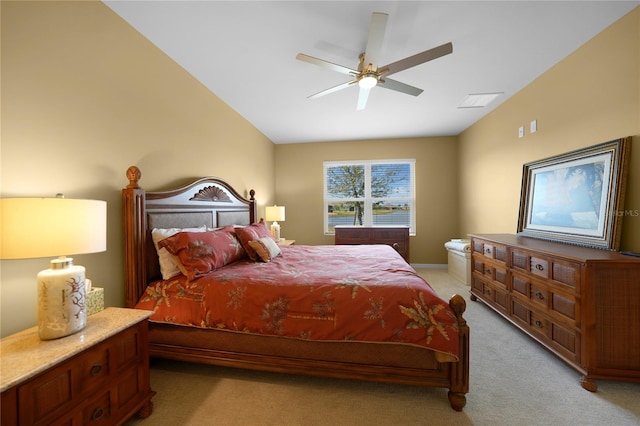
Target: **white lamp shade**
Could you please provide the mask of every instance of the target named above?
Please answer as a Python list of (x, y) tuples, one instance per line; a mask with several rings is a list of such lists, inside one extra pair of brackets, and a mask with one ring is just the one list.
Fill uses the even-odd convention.
[(285, 206), (273, 206), (269, 206), (265, 207), (265, 219), (268, 221), (285, 221)]
[(5, 198), (0, 200), (0, 259), (19, 259), (62, 256), (77, 254), (101, 252), (106, 250), (106, 201), (57, 198)]

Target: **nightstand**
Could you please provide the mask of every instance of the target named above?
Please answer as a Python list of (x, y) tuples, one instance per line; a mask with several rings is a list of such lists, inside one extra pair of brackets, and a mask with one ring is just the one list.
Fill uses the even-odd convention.
[(39, 339), (36, 326), (0, 340), (0, 359), (1, 423), (9, 425), (56, 424), (78, 425), (83, 424), (120, 424), (137, 413), (139, 417), (145, 418), (151, 414), (153, 406), (151, 400), (154, 394), (150, 387), (148, 333), (148, 318), (154, 312), (121, 308), (107, 308), (88, 317), (85, 329), (63, 338), (45, 341)]
[(295, 244), (295, 240), (285, 240), (287, 239), (279, 241), (278, 242), (277, 244), (280, 246), (286, 246), (293, 245)]

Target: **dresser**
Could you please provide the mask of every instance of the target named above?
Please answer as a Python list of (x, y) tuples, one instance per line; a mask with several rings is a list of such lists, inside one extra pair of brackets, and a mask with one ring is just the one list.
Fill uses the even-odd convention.
[(371, 227), (361, 226), (335, 226), (335, 245), (379, 244), (384, 244), (393, 246), (406, 261), (410, 262), (409, 243), (409, 227), (404, 226)]
[(590, 391), (597, 391), (596, 379), (616, 380), (640, 382), (640, 259), (615, 252), (576, 246), (507, 234), (471, 234), (472, 265), (471, 300), (480, 300), (582, 374), (581, 386)]
[(153, 312), (120, 308), (108, 308), (88, 317), (86, 328), (77, 333), (58, 339), (45, 341), (39, 340), (37, 326), (4, 338), (0, 342), (1, 402), (1, 425), (110, 425), (121, 424), (134, 415), (145, 417), (151, 414), (153, 392), (150, 387), (149, 373), (148, 318)]

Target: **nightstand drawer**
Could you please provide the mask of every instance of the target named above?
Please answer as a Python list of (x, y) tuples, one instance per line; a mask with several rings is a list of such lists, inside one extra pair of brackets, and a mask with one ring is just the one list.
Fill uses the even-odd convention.
[(108, 345), (104, 344), (100, 344), (92, 351), (78, 356), (78, 360), (73, 362), (78, 371), (74, 372), (77, 383), (77, 388), (80, 393), (85, 393), (90, 392), (100, 387), (105, 384), (110, 373), (109, 360), (109, 354)]
[(111, 401), (111, 392), (108, 391), (89, 402), (83, 409), (82, 423), (85, 425), (108, 425), (113, 424), (110, 401)]
[(61, 415), (72, 408), (74, 401), (73, 377), (78, 374), (78, 370), (68, 363), (43, 375), (18, 388), (18, 406), (20, 422), (21, 425), (44, 423), (47, 418), (53, 418)]
[(142, 344), (139, 327), (132, 327), (120, 333), (118, 340), (113, 343), (113, 356), (115, 359), (115, 367), (117, 372), (120, 372), (125, 369), (142, 362)]
[(98, 344), (89, 352), (84, 353), (72, 358), (66, 363), (50, 371), (19, 387), (18, 392), (20, 424), (28, 424), (49, 423), (49, 419), (54, 418), (69, 410), (79, 403), (77, 399), (79, 395), (89, 395), (96, 390), (107, 385), (109, 377), (109, 344)]
[(58, 339), (42, 341), (37, 336), (37, 326), (3, 339), (1, 355), (3, 372), (2, 405), (2, 424), (20, 425), (78, 425), (82, 424), (103, 425), (121, 424), (129, 417), (137, 412), (146, 417), (151, 413), (151, 399), (155, 393), (150, 389), (149, 376), (148, 327), (147, 319), (152, 312), (132, 309), (108, 308), (89, 317), (87, 327), (80, 332)]

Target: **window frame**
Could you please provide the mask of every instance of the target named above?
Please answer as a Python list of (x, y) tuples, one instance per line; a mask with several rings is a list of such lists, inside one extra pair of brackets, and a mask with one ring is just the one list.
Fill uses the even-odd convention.
[[(395, 226), (393, 225), (373, 225), (373, 204), (381, 200), (398, 201), (407, 201), (410, 207), (409, 222), (409, 232), (411, 236), (416, 236), (416, 196), (415, 159), (382, 159), (378, 160), (357, 160), (323, 161), (323, 227), (324, 235), (334, 235), (335, 231), (329, 229), (329, 205), (338, 202), (352, 202), (361, 201), (364, 203), (363, 226), (372, 227), (376, 227)], [(409, 197), (373, 197), (371, 194), (371, 170), (373, 165), (378, 165), (381, 164), (408, 164), (410, 172), (410, 191), (411, 193)], [(330, 198), (328, 195), (327, 180), (328, 169), (332, 167), (339, 167), (342, 166), (364, 166), (365, 184), (365, 196), (362, 198)]]

